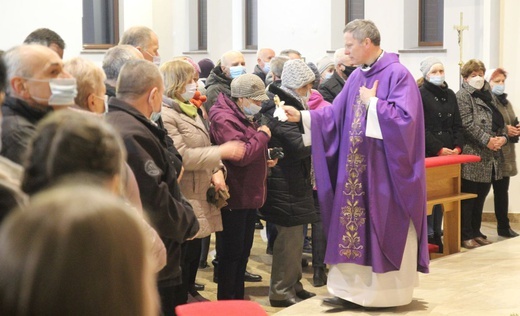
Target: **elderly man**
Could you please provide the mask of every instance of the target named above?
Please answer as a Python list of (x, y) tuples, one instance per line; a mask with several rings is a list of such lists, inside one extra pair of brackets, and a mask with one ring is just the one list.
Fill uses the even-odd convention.
[[(23, 168), (19, 165), (14, 163), (8, 159), (0, 156), (0, 224), (6, 215), (15, 207), (23, 205), (27, 198), (25, 194), (20, 191), (20, 182), (23, 175)], [(0, 104), (2, 104), (5, 96), (5, 92), (7, 72), (5, 65), (2, 59), (0, 57)], [(0, 111), (0, 135), (1, 133), (1, 128), (2, 116)], [(0, 149), (2, 144), (0, 140)]]
[(22, 164), (23, 156), (35, 131), (35, 126), (45, 115), (53, 110), (52, 105), (73, 105), (76, 94), (76, 87), (75, 80), (67, 79), (71, 77), (63, 69), (63, 62), (56, 52), (47, 47), (39, 45), (20, 45), (7, 51), (3, 57), (8, 69), (8, 94), (2, 107), (3, 118), (2, 129), (2, 145), (1, 155), (17, 163)]
[(253, 73), (261, 78), (263, 82), (265, 82), (266, 76), (269, 73), (270, 69), (270, 62), (273, 57), (275, 57), (275, 51), (270, 48), (263, 48), (257, 51), (257, 64), (254, 69)]
[(144, 26), (134, 26), (124, 32), (122, 37), (119, 43), (119, 45), (127, 44), (136, 47), (140, 51), (145, 59), (154, 63), (155, 65), (160, 66), (161, 61), (160, 56), (158, 51), (159, 47), (159, 42), (158, 37), (155, 32), (149, 28)]
[(327, 285), (330, 293), (336, 297), (324, 301), (329, 304), (346, 308), (369, 307), (389, 307), (409, 304), (412, 300), (414, 288), (417, 284), (417, 271), (425, 273), (429, 272), (426, 220), (426, 203), (424, 159), (425, 144), (423, 107), (420, 94), (414, 79), (408, 70), (401, 64), (396, 54), (385, 52), (380, 48), (380, 34), (374, 23), (368, 20), (353, 20), (344, 29), (345, 51), (360, 68), (352, 73), (349, 84), (338, 97), (333, 105), (318, 110), (301, 112), (291, 107), (285, 107), (290, 122), (302, 120), (305, 128), (310, 130), (319, 202), (322, 209), (323, 225), (327, 233), (327, 248), (325, 261), (330, 267)]
[(103, 71), (105, 72), (106, 78), (105, 82), (106, 94), (107, 96), (112, 97), (116, 95), (115, 89), (118, 76), (122, 67), (127, 61), (131, 60), (144, 59), (143, 55), (136, 47), (129, 45), (123, 45), (125, 44), (111, 47), (105, 54), (102, 64)]
[(211, 72), (206, 81), (206, 92), (207, 100), (204, 105), (208, 113), (210, 109), (217, 99), (217, 97), (221, 92), (229, 97), (231, 93), (230, 85), (232, 80), (238, 76), (246, 73), (246, 63), (243, 54), (238, 51), (229, 51), (224, 53), (220, 60)]
[(128, 153), (127, 161), (135, 175), (138, 183), (143, 207), (147, 212), (151, 222), (165, 244), (167, 251), (167, 263), (165, 268), (158, 273), (158, 287), (164, 315), (174, 315), (175, 306), (179, 305), (179, 294), (182, 281), (180, 268), (181, 256), (181, 244), (186, 240), (193, 237), (197, 233), (199, 226), (191, 206), (181, 194), (172, 157), (172, 153), (168, 150), (166, 141), (167, 135), (165, 131), (157, 126), (155, 122), (160, 117), (164, 87), (163, 80), (158, 68), (148, 61), (142, 60), (130, 60), (122, 68), (117, 84), (116, 97), (110, 98), (107, 119), (121, 134)]
[(24, 44), (39, 44), (48, 47), (53, 50), (59, 55), (62, 60), (65, 47), (66, 46), (64, 40), (55, 32), (47, 28), (41, 28), (34, 31), (28, 35), (24, 41)]
[(318, 89), (326, 101), (332, 103), (336, 96), (340, 93), (343, 88), (348, 77), (356, 68), (350, 58), (350, 57), (345, 54), (345, 48), (340, 48), (335, 51), (334, 58), (334, 65), (335, 69), (331, 77), (322, 84)]

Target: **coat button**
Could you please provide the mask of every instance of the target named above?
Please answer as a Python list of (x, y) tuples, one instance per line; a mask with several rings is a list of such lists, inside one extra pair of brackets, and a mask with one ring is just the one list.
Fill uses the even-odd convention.
[(441, 135), (442, 135), (442, 131), (440, 131), (436, 134)]
[(435, 97), (435, 100), (438, 101), (438, 99), (439, 98)]
[(440, 117), (442, 117), (442, 113), (439, 112), (438, 115)]
[(447, 116), (450, 117), (453, 115), (450, 113), (448, 113)]

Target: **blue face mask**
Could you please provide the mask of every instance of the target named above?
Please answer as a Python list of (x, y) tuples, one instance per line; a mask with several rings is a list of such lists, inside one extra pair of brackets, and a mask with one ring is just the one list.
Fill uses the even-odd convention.
[(258, 113), (261, 109), (261, 106), (259, 106), (251, 102), (246, 106), (244, 106), (244, 113), (248, 116), (253, 116)]
[(232, 79), (233, 79), (243, 74), (246, 74), (246, 70), (245, 66), (238, 65), (240, 66), (234, 66), (230, 67), (230, 75)]
[(499, 85), (497, 84), (493, 86), (492, 91), (493, 93), (497, 95), (501, 95), (503, 94), (505, 89), (505, 85)]
[(154, 122), (156, 122), (160, 119), (161, 115), (161, 112), (152, 112), (150, 116), (150, 120)]
[(327, 80), (331, 78), (333, 74), (333, 72), (327, 72), (325, 75), (325, 80)]
[(270, 70), (270, 63), (265, 63), (263, 70), (264, 73), (268, 73)]
[(445, 76), (441, 75), (439, 76), (429, 76), (429, 80), (428, 81), (433, 84), (437, 86), (441, 86), (444, 82), (445, 80)]

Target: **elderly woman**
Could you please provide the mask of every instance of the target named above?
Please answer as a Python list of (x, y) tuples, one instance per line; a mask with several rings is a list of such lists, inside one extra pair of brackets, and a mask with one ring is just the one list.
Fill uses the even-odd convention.
[(181, 264), (185, 289), (182, 293), (182, 302), (186, 304), (188, 291), (195, 297), (200, 296), (192, 286), (195, 282), (201, 250), (201, 238), (208, 237), (211, 233), (223, 230), (220, 210), (216, 205), (208, 202), (207, 193), (211, 186), (216, 192), (227, 190), (224, 174), (225, 168), (220, 160), (240, 161), (243, 157), (245, 148), (243, 143), (236, 141), (225, 142), (218, 146), (212, 146), (209, 135), (207, 122), (203, 119), (201, 109), (190, 102), (197, 88), (195, 79), (198, 75), (193, 65), (185, 60), (175, 60), (163, 64), (160, 69), (163, 75), (165, 86), (165, 96), (162, 115), (164, 124), (169, 136), (173, 139), (175, 147), (183, 157), (183, 164), (185, 171), (180, 183), (181, 190), (192, 205), (200, 225), (200, 229), (195, 239), (186, 242), (183, 246), (183, 260)]
[(265, 85), (259, 77), (253, 74), (244, 74), (234, 79), (231, 84), (231, 99), (223, 93), (219, 94), (215, 103), (209, 113), (211, 125), (211, 137), (218, 145), (234, 140), (246, 143), (246, 150), (243, 158), (237, 161), (223, 160), (228, 172), (228, 179), (230, 198), (227, 205), (222, 210), (223, 231), (216, 234), (219, 241), (218, 288), (217, 296), (219, 300), (234, 299), (244, 299), (244, 280), (246, 267), (253, 241), (256, 217), (256, 209), (264, 205), (266, 194), (266, 187), (267, 167), (274, 165), (276, 161), (268, 161), (268, 144), (271, 134), (268, 126), (260, 126), (251, 120), (252, 116), (260, 110), (262, 101), (268, 100), (265, 90)]
[(78, 92), (75, 99), (75, 104), (84, 110), (95, 113), (102, 114), (109, 111), (108, 110), (105, 93), (106, 93), (105, 81), (106, 77), (103, 70), (92, 62), (80, 57), (76, 57), (65, 62), (64, 69), (76, 79)]
[(484, 203), (492, 182), (503, 178), (504, 156), (501, 148), (508, 142), (507, 132), (504, 119), (498, 108), (497, 100), (492, 94), (490, 86), (484, 79), (485, 67), (481, 60), (471, 59), (460, 69), (463, 80), (462, 88), (456, 94), (463, 126), (465, 143), (463, 147), (463, 153), (481, 156), (481, 161), (477, 163), (462, 164), (462, 181), (461, 190), (464, 192), (477, 194), (477, 198), (461, 201), (461, 238), (463, 247), (471, 249), (492, 243), (480, 231)]
[[(299, 126), (295, 123), (283, 122), (274, 117), (276, 106), (274, 99), (263, 106), (262, 112), (269, 120), (268, 124), (273, 135), (269, 143), (269, 147), (282, 147), (285, 154), (284, 158), (272, 169), (268, 179), (268, 190), (266, 203), (260, 210), (261, 216), (267, 221), (274, 224), (278, 233), (273, 246), (273, 256), (269, 296), (271, 307), (285, 307), (295, 304), (297, 299), (306, 299), (316, 295), (303, 289), (301, 282), (302, 272), (301, 260), (302, 256), (304, 237), (302, 233), (303, 226), (318, 221), (318, 215), (314, 208), (313, 194), (311, 180), (311, 146), (305, 146)], [(307, 110), (312, 87), (316, 77), (312, 70), (300, 59), (286, 61), (281, 76), (281, 86), (271, 84), (268, 90), (286, 104), (291, 105), (300, 110)]]
[(493, 180), (492, 182), (494, 197), (494, 206), (497, 223), (497, 232), (499, 236), (510, 238), (519, 236), (516, 232), (511, 229), (508, 216), (509, 200), (508, 193), (510, 177), (517, 174), (516, 158), (515, 149), (515, 145), (518, 141), (520, 133), (520, 126), (511, 104), (507, 98), (507, 94), (504, 93), (507, 74), (505, 70), (501, 68), (487, 70), (485, 79), (489, 82), (493, 95), (498, 99), (497, 106), (503, 117), (507, 128), (507, 133), (509, 137), (509, 142), (501, 148), (504, 155), (505, 164), (503, 170), (503, 178), (500, 180)]
[[(430, 157), (452, 155), (458, 155), (462, 152), (463, 142), (462, 122), (461, 120), (455, 93), (450, 89), (445, 81), (444, 67), (441, 61), (434, 57), (430, 57), (423, 60), (420, 65), (420, 69), (423, 74), (423, 83), (419, 90), (421, 94), (424, 109), (425, 129), (425, 141), (426, 157)], [(443, 252), (443, 247), (441, 238), (442, 222), (442, 205), (435, 205), (432, 214), (428, 216), (428, 236), (429, 242), (439, 246), (439, 252)]]

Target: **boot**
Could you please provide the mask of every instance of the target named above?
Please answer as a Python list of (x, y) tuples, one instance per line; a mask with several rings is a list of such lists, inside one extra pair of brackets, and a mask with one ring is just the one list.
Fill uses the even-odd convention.
[(316, 266), (318, 267), (314, 267), (313, 282), (313, 286), (315, 287), (319, 287), (323, 286), (327, 284), (327, 277), (324, 266), (322, 267)]

